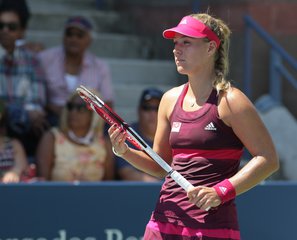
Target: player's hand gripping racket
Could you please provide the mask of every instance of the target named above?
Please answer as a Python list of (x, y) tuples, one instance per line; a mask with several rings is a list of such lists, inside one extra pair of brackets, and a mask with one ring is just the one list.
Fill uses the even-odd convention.
[(155, 152), (152, 149), (130, 126), (109, 107), (97, 96), (90, 91), (82, 85), (76, 89), (80, 96), (92, 109), (94, 111), (98, 114), (110, 125), (116, 124), (117, 126), (121, 128), (128, 133), (127, 140), (140, 150), (142, 150), (162, 167), (173, 180), (178, 184), (186, 191), (188, 191), (190, 187), (194, 186), (188, 181), (179, 173), (170, 166)]

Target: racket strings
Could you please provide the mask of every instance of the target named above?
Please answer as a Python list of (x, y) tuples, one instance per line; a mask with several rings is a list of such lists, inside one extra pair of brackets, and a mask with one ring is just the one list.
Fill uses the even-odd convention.
[(137, 138), (133, 132), (129, 131), (129, 127), (127, 127), (127, 124), (117, 115), (103, 103), (92, 93), (86, 89), (82, 88), (82, 89), (78, 88), (77, 90), (82, 99), (89, 105), (89, 109), (94, 111), (97, 113), (110, 125), (116, 124), (118, 128), (128, 133), (127, 138), (127, 140), (133, 144), (136, 147), (141, 150), (142, 149), (140, 141)]
[(174, 170), (172, 168), (169, 164), (165, 161), (151, 148), (145, 142), (137, 133), (110, 108), (98, 97), (83, 86), (77, 88), (77, 90), (82, 99), (87, 102), (91, 106), (92, 110), (98, 114), (109, 124), (115, 124), (127, 133), (127, 140), (136, 147), (143, 151), (150, 157), (158, 163), (171, 177), (178, 184), (187, 191), (191, 187), (193, 187), (191, 183), (184, 178), (181, 174)]

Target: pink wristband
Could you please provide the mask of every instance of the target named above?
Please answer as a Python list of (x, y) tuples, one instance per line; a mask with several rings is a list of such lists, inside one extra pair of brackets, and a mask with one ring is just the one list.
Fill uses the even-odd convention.
[(226, 202), (235, 198), (236, 197), (236, 193), (235, 189), (231, 183), (228, 179), (226, 179), (221, 182), (220, 182), (213, 187), (216, 191), (222, 202), (222, 204)]

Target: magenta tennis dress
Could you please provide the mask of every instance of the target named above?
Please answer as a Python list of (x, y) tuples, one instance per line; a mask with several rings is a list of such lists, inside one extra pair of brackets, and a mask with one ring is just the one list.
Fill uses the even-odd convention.
[[(185, 84), (182, 92), (177, 101), (170, 119), (171, 125), (170, 143), (172, 148), (172, 152), (173, 158), (172, 167), (180, 173), (195, 186), (201, 185), (211, 187), (223, 180), (232, 176), (238, 171), (241, 157), (243, 150), (243, 145), (231, 128), (225, 125), (223, 121), (219, 119), (217, 106), (218, 98), (216, 90), (213, 90), (204, 106), (195, 112), (187, 112), (182, 109), (183, 101), (189, 85)], [(240, 235), (236, 207), (233, 199), (221, 205), (217, 209), (212, 209), (207, 212), (200, 209), (196, 206), (189, 202), (185, 191), (169, 177), (167, 176), (161, 190), (160, 195), (154, 211), (146, 228), (144, 240), (157, 240), (162, 239), (171, 240), (222, 239), (240, 239)]]

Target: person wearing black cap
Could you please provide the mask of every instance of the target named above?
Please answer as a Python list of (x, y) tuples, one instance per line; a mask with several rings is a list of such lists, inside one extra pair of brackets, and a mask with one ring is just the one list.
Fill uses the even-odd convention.
[[(143, 90), (139, 101), (138, 112), (138, 121), (132, 124), (131, 123), (131, 127), (144, 139), (146, 143), (152, 147), (156, 129), (157, 125), (157, 116), (158, 108), (164, 91), (152, 87)], [(116, 175), (119, 180), (134, 181), (144, 181), (149, 182), (156, 181), (160, 181), (160, 180), (136, 169), (122, 158), (115, 156)], [(130, 147), (134, 147), (131, 144)]]
[(112, 105), (113, 97), (113, 91), (110, 70), (106, 62), (96, 56), (88, 50), (92, 41), (92, 31), (93, 27), (91, 22), (86, 17), (80, 16), (72, 16), (66, 20), (64, 27), (63, 45), (44, 50), (38, 54), (46, 73), (47, 78), (48, 104), (47, 108), (50, 119), (51, 125), (58, 125), (57, 121), (64, 105), (69, 95), (81, 84), (89, 88), (94, 89), (99, 92), (106, 103), (110, 106)]

